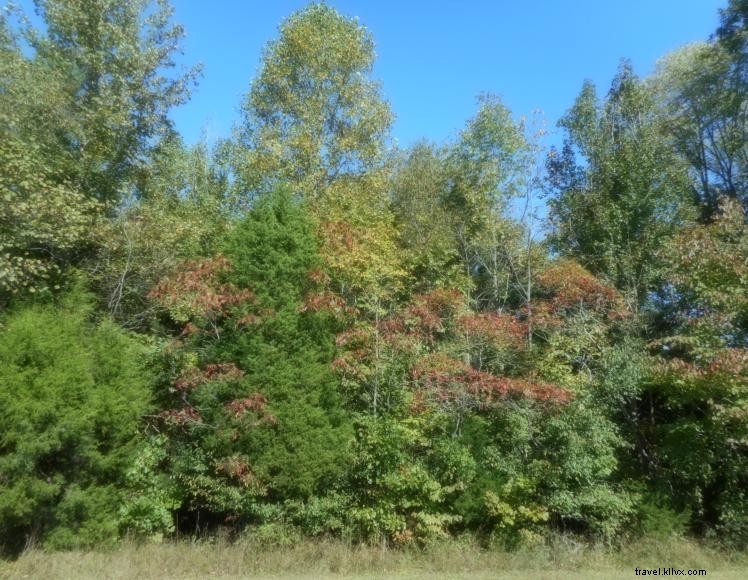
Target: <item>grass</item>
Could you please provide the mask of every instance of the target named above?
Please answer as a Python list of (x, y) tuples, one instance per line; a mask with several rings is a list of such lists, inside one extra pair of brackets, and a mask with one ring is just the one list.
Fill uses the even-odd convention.
[(380, 579), (389, 578), (412, 579), (481, 579), (496, 578), (519, 579), (591, 579), (638, 578), (633, 568), (651, 568), (702, 569), (707, 571), (706, 578), (741, 579), (748, 578), (748, 554), (722, 552), (688, 540), (638, 542), (617, 551), (593, 547), (562, 539), (549, 546), (513, 552), (482, 549), (472, 540), (457, 540), (436, 545), (420, 550), (395, 550), (369, 546), (351, 546), (335, 541), (306, 541), (287, 547), (270, 547), (250, 541), (228, 542), (222, 540), (169, 542), (157, 545), (124, 543), (109, 551), (47, 552), (35, 549), (27, 551), (14, 561), (0, 561), (0, 578), (61, 579), (136, 579), (269, 578), (292, 579), (299, 578)]

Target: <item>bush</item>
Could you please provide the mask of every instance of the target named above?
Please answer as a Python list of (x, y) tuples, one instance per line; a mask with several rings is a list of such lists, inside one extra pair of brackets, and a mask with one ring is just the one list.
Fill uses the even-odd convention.
[(15, 551), (36, 541), (55, 547), (82, 546), (112, 540), (118, 535), (118, 507), (124, 476), (139, 442), (138, 423), (149, 406), (149, 379), (143, 367), (144, 347), (108, 320), (92, 322), (88, 298), (79, 291), (74, 291), (56, 304), (40, 304), (21, 307), (5, 316), (0, 334), (0, 422), (4, 429), (0, 443), (0, 543), (5, 550)]

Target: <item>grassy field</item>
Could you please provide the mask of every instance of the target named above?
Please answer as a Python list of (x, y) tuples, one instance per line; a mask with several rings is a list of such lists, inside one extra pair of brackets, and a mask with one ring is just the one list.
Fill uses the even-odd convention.
[(110, 551), (49, 553), (39, 550), (30, 550), (14, 561), (0, 561), (0, 578), (87, 579), (128, 579), (269, 578), (432, 579), (485, 579), (492, 578), (525, 579), (599, 579), (638, 578), (634, 568), (672, 568), (686, 570), (706, 570), (706, 578), (748, 579), (748, 554), (724, 553), (683, 540), (670, 542), (641, 542), (617, 551), (586, 547), (579, 544), (560, 541), (553, 546), (515, 552), (482, 549), (471, 541), (458, 541), (437, 545), (421, 550), (396, 550), (365, 546), (349, 546), (340, 542), (305, 542), (289, 547), (266, 547), (250, 542), (173, 542), (156, 545), (124, 544)]

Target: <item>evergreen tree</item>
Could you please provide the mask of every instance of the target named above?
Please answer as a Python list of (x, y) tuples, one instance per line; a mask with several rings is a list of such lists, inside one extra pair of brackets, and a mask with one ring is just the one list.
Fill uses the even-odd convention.
[(225, 253), (234, 266), (229, 279), (239, 287), (252, 288), (261, 309), (267, 309), (267, 314), (250, 332), (238, 332), (226, 337), (225, 345), (217, 344), (217, 354), (231, 358), (245, 371), (247, 384), (253, 385), (268, 401), (268, 409), (277, 421), (276, 429), (262, 433), (253, 444), (255, 448), (254, 463), (260, 478), (265, 478), (271, 491), (281, 497), (304, 497), (322, 490), (334, 480), (345, 460), (350, 428), (343, 412), (330, 366), (334, 352), (334, 334), (328, 315), (308, 309), (304, 312), (305, 299), (314, 286), (309, 276), (320, 264), (312, 223), (303, 206), (295, 202), (287, 191), (280, 190), (263, 198), (244, 220), (238, 224), (226, 244)]
[(15, 551), (36, 541), (52, 547), (69, 548), (112, 542), (119, 535), (119, 511), (122, 500), (126, 471), (130, 468), (140, 441), (139, 430), (141, 418), (150, 408), (149, 374), (143, 363), (148, 352), (139, 342), (106, 319), (97, 323), (93, 319), (90, 298), (75, 289), (55, 303), (18, 307), (3, 318), (0, 336), (0, 420), (4, 428), (0, 441), (0, 548)]
[(319, 263), (312, 223), (305, 210), (287, 191), (278, 191), (262, 197), (244, 219), (237, 223), (225, 242), (224, 256), (186, 264), (184, 270), (162, 281), (151, 295), (170, 309), (172, 318), (187, 324), (182, 335), (189, 338), (166, 354), (173, 368), (171, 385), (160, 393), (164, 410), (159, 421), (170, 431), (172, 471), (181, 490), (184, 515), (209, 522), (211, 517), (250, 517), (264, 502), (277, 503), (291, 498), (306, 499), (325, 490), (336, 479), (345, 464), (350, 425), (342, 409), (330, 366), (334, 350), (334, 319), (323, 310), (315, 309), (313, 274)]

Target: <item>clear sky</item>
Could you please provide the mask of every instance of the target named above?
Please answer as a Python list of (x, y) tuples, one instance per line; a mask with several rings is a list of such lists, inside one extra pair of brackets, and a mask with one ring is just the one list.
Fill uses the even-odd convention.
[[(403, 147), (423, 137), (439, 142), (455, 134), (475, 110), (475, 96), (483, 91), (499, 93), (517, 116), (529, 114), (535, 109), (543, 109), (550, 128), (571, 104), (585, 79), (590, 79), (606, 92), (621, 57), (630, 58), (638, 74), (650, 73), (657, 59), (682, 44), (708, 38), (718, 24), (718, 8), (726, 6), (727, 0), (456, 0), (329, 0), (329, 4), (368, 27), (375, 38), (378, 57), (374, 76), (383, 83), (383, 90), (397, 117), (393, 135)], [(301, 0), (174, 0), (175, 18), (186, 27), (184, 62), (203, 62), (204, 74), (190, 102), (173, 113), (176, 124), (188, 142), (195, 142), (205, 130), (210, 142), (227, 135), (238, 116), (237, 107), (259, 65), (262, 47), (277, 34), (278, 24), (287, 16), (307, 3)]]

